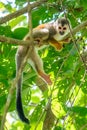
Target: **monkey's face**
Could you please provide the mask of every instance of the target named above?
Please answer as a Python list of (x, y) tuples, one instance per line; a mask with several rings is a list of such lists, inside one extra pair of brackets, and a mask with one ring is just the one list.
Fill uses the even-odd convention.
[(58, 31), (59, 35), (63, 36), (67, 34), (69, 31), (69, 21), (64, 18), (60, 18), (62, 19), (58, 19)]
[(61, 35), (65, 35), (69, 32), (69, 28), (68, 25), (61, 26), (63, 25), (59, 24), (58, 29), (58, 33)]

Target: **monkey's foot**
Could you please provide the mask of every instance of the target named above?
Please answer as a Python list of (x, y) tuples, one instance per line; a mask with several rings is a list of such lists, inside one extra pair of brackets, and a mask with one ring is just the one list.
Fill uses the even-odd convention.
[(52, 85), (52, 80), (51, 82), (50, 76), (40, 71), (39, 74), (42, 79), (49, 85)]
[(61, 51), (63, 47), (62, 44), (58, 43), (52, 44), (51, 42), (50, 45), (54, 47), (57, 51)]
[(57, 51), (61, 51), (63, 47), (62, 44), (58, 44), (54, 46)]
[(43, 78), (48, 85), (52, 85), (52, 82), (49, 75), (44, 74), (42, 78)]

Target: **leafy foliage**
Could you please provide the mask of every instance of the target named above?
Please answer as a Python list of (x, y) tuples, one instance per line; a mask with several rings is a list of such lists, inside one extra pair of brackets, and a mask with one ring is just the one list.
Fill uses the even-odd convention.
[[(87, 48), (86, 44), (87, 42), (87, 30), (82, 30), (77, 33), (74, 38), (76, 40), (80, 39), (77, 46), (78, 46), (79, 52), (73, 42), (65, 46), (61, 52), (57, 52), (51, 47), (45, 49), (39, 52), (42, 58), (43, 58), (45, 71), (50, 74), (53, 82), (55, 82), (55, 86), (52, 88), (48, 88), (48, 91), (42, 93), (36, 84), (36, 78), (37, 76), (30, 66), (26, 65), (24, 72), (23, 84), (22, 93), (23, 105), (25, 113), (30, 118), (31, 122), (31, 126), (27, 126), (20, 121), (17, 115), (15, 108), (15, 100), (16, 96), (15, 91), (13, 97), (12, 102), (9, 109), (6, 120), (5, 129), (13, 130), (17, 129), (18, 130), (34, 130), (36, 125), (38, 124), (37, 130), (42, 130), (42, 126), (45, 115), (45, 113), (42, 119), (41, 116), (46, 105), (47, 104), (50, 93), (52, 93), (52, 110), (58, 121), (56, 125), (54, 125), (54, 130), (75, 130), (79, 129), (80, 130), (87, 130), (87, 107), (86, 109), (87, 103), (87, 73), (86, 75), (87, 52), (86, 54)], [(47, 22), (51, 20), (55, 20), (57, 17), (64, 16), (63, 7), (67, 14), (67, 16), (70, 20), (73, 28), (74, 27), (86, 19), (87, 15), (87, 2), (84, 0), (75, 1), (77, 0), (64, 0), (61, 5), (61, 1), (52, 0), (48, 0), (48, 2), (32, 10), (32, 18), (33, 28), (39, 24)], [(16, 68), (15, 67), (15, 54), (18, 46), (0, 42), (0, 117), (4, 116), (3, 115), (4, 109), (6, 101), (12, 81), (15, 77)], [(13, 19), (6, 24), (0, 25), (0, 35), (2, 35), (18, 39), (22, 39), (28, 32), (26, 16), (25, 14), (17, 18)], [(2, 16), (17, 10), (21, 8), (25, 5), (25, 0), (16, 0), (12, 2), (9, 0), (5, 3), (1, 0), (0, 4), (0, 8), (2, 12), (0, 13)], [(31, 0), (31, 2), (35, 2), (35, 0)], [(83, 57), (83, 61), (81, 60), (81, 56)], [(8, 118), (12, 119), (12, 123)], [(38, 119), (41, 118), (41, 121)]]

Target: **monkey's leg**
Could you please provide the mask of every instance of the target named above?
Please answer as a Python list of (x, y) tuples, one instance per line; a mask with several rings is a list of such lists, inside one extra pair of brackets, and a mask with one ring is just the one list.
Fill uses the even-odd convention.
[(38, 54), (38, 53), (34, 47), (34, 50), (33, 50), (31, 55), (29, 59), (29, 62), (34, 69), (38, 74), (47, 84), (51, 85), (52, 83), (52, 82), (49, 75), (47, 75), (44, 71), (43, 66), (43, 62), (39, 55)]
[(42, 71), (40, 70), (38, 70), (38, 73), (39, 75), (47, 84), (52, 85), (52, 82), (49, 75), (48, 75)]

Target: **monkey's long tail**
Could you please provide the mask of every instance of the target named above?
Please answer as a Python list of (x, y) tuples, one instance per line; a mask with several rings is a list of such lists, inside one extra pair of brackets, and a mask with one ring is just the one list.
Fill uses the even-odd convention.
[(28, 124), (29, 124), (29, 120), (25, 117), (22, 105), (21, 92), (21, 86), (19, 86), (21, 85), (17, 86), (17, 93), (16, 106), (17, 111), (20, 119), (24, 122)]

